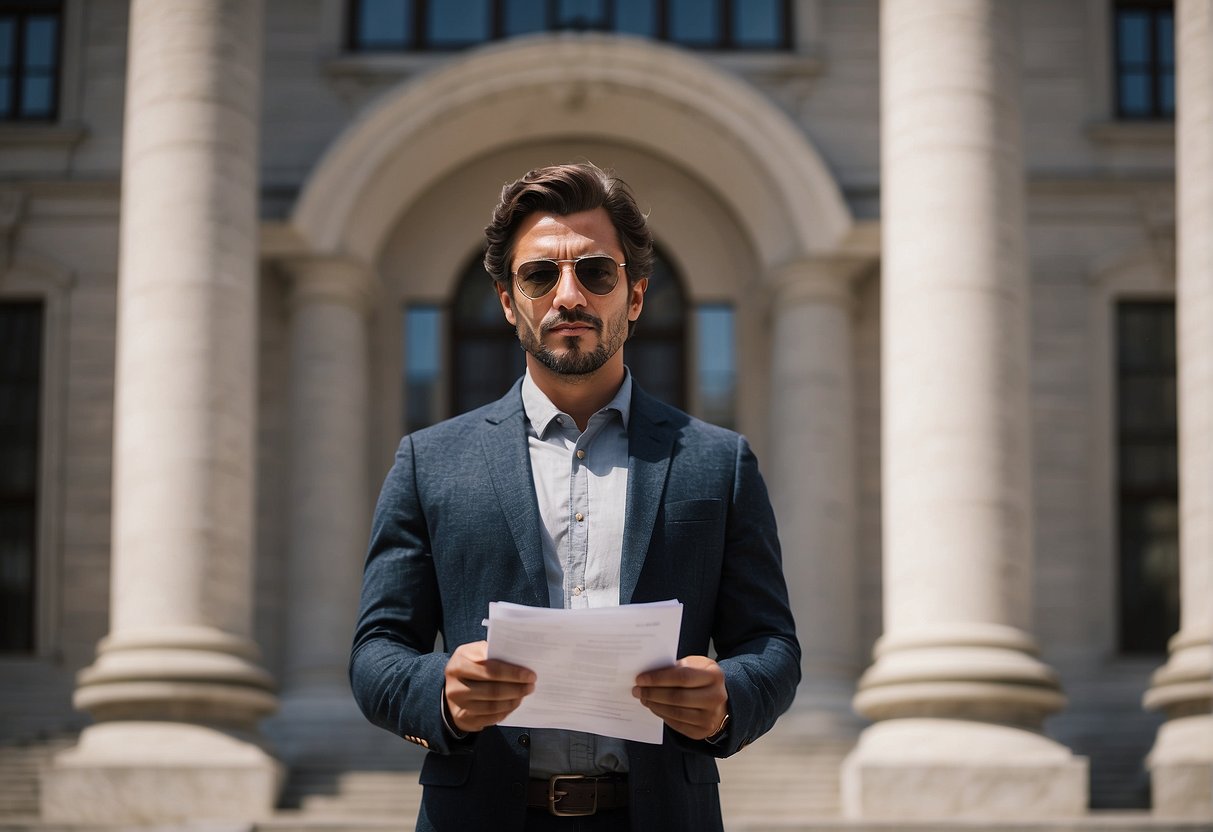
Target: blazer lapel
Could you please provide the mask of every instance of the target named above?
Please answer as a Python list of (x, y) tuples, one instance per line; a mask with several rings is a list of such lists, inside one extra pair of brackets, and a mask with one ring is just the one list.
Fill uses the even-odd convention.
[(657, 404), (634, 383), (629, 428), (629, 468), (620, 580), (620, 605), (630, 603), (646, 558), (658, 510), (661, 503), (670, 462), (675, 432)]
[(549, 600), (540, 534), (542, 526), (532, 478), (519, 382), (485, 414), (490, 427), (482, 435), (482, 443), (488, 470), (498, 502), (505, 516), (533, 593), (532, 606), (548, 607)]

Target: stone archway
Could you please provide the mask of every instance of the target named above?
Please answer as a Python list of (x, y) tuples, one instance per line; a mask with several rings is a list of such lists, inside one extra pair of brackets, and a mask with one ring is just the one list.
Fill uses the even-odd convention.
[(486, 49), (447, 68), (405, 83), (366, 112), (331, 146), (307, 182), (289, 221), (314, 254), (347, 255), (372, 263), (400, 213), (426, 189), (466, 162), (508, 145), (557, 139), (584, 139), (633, 145), (676, 160), (711, 186), (732, 209), (769, 270), (786, 262), (833, 251), (853, 224), (838, 187), (804, 133), (764, 97), (700, 59), (670, 47), (613, 36), (563, 34), (521, 39)]

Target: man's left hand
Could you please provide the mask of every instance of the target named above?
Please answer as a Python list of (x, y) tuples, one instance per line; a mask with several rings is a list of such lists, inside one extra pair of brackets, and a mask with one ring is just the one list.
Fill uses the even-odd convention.
[(677, 661), (674, 666), (647, 672), (639, 675), (632, 693), (646, 707), (672, 728), (690, 739), (699, 740), (713, 736), (720, 728), (726, 715), (728, 698), (723, 671), (715, 661), (705, 656), (689, 656)]

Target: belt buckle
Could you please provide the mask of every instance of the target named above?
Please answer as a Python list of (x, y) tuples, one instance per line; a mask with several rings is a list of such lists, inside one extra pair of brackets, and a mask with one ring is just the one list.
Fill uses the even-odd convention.
[(579, 809), (567, 810), (559, 808), (556, 804), (569, 793), (560, 791), (556, 787), (559, 781), (585, 780), (590, 778), (582, 774), (560, 774), (549, 777), (548, 796), (548, 807), (551, 814), (555, 816), (566, 817), (575, 817), (593, 815), (597, 810), (597, 789), (592, 790), (593, 799), (588, 809)]

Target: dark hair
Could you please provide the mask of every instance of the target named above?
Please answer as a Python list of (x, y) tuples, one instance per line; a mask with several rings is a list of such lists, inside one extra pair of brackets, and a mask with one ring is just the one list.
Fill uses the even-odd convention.
[(548, 166), (532, 170), (516, 181), (504, 187), (490, 223), (485, 230), (487, 244), (483, 263), (486, 270), (496, 283), (512, 287), (511, 265), (517, 229), (528, 216), (540, 211), (551, 212), (562, 216), (598, 208), (605, 208), (615, 229), (624, 255), (629, 286), (651, 274), (654, 244), (645, 219), (627, 185), (611, 173), (587, 163)]

